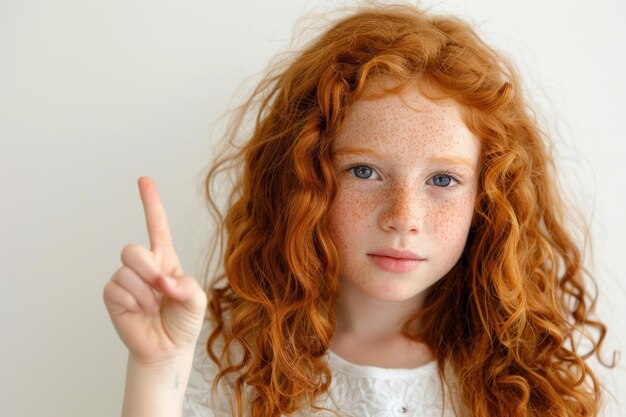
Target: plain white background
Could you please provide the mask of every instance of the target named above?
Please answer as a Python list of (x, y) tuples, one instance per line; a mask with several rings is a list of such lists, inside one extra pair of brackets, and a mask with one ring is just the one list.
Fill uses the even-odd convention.
[[(0, 211), (2, 286), (0, 293), (1, 343), (0, 416), (118, 416), (122, 399), (126, 353), (109, 320), (101, 295), (104, 284), (119, 266), (119, 253), (126, 243), (148, 244), (136, 180), (146, 174), (156, 181), (166, 207), (178, 252), (187, 271), (199, 276), (209, 225), (200, 185), (221, 128), (218, 118), (233, 105), (245, 79), (254, 80), (275, 53), (288, 45), (296, 19), (311, 10), (321, 12), (340, 3), (329, 1), (179, 1), (151, 0), (135, 1), (5, 0), (0, 3), (0, 161), (2, 192)], [(593, 267), (601, 286), (597, 313), (609, 329), (603, 356), (609, 361), (614, 350), (624, 350), (626, 307), (625, 205), (626, 149), (624, 132), (626, 53), (626, 3), (619, 1), (474, 1), (424, 1), (438, 12), (453, 12), (473, 22), (480, 33), (517, 63), (534, 106), (546, 129), (554, 134), (561, 168), (559, 180), (567, 185), (569, 198), (578, 203), (591, 221), (595, 259)], [(591, 362), (616, 398), (607, 397), (606, 417), (626, 414), (626, 405), (617, 403), (626, 393), (626, 369), (623, 362), (611, 373)]]

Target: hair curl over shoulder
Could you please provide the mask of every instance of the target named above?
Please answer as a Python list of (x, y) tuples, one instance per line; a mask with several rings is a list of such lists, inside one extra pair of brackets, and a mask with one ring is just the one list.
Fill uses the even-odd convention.
[[(404, 323), (405, 336), (427, 343), (435, 353), (441, 375), (445, 377), (445, 363), (450, 363), (456, 376), (461, 403), (471, 416), (597, 416), (601, 401), (600, 382), (584, 360), (600, 350), (607, 328), (590, 317), (597, 297), (589, 292), (585, 277), (594, 278), (583, 266), (581, 249), (566, 227), (565, 205), (554, 182), (555, 167), (546, 141), (525, 101), (514, 66), (483, 42), (468, 24), (453, 17), (432, 16), (410, 5), (380, 5), (362, 8), (338, 21), (287, 63), (270, 71), (235, 115), (227, 139), (235, 138), (246, 113), (258, 106), (254, 127), (235, 153), (216, 160), (205, 180), (206, 196), (218, 221), (223, 270), (210, 282), (210, 315), (216, 325), (207, 344), (208, 355), (222, 368), (212, 387), (228, 374), (235, 374), (237, 416), (243, 414), (245, 385), (254, 389), (254, 397), (245, 400), (252, 417), (274, 417), (314, 406), (315, 399), (329, 389), (331, 374), (324, 359), (336, 325), (335, 301), (339, 293), (337, 253), (325, 222), (336, 192), (336, 182), (331, 163), (330, 146), (352, 104), (365, 95), (365, 87), (380, 76), (396, 81), (387, 94), (415, 84), (432, 99), (453, 98), (461, 108), (465, 123), (482, 144), (479, 184), (474, 216), (464, 253), (453, 269), (429, 290), (423, 309)], [(239, 169), (224, 217), (220, 214), (210, 188), (217, 175), (228, 168)], [(237, 362), (214, 353), (214, 343), (222, 335), (226, 351), (237, 344), (243, 353)], [(584, 334), (593, 344), (589, 353), (579, 355), (575, 335)], [(600, 332), (596, 341), (584, 328), (589, 326)]]

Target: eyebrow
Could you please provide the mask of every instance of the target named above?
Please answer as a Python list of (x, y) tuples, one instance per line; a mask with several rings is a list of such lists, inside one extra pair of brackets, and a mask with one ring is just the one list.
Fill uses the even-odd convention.
[[(343, 147), (333, 151), (333, 156), (338, 155), (348, 155), (352, 154), (361, 155), (366, 155), (381, 159), (386, 159), (383, 155), (373, 149), (358, 147)], [(429, 158), (427, 162), (432, 163), (439, 163), (459, 165), (465, 165), (474, 171), (474, 166), (468, 158), (457, 156), (439, 156), (435, 157)]]
[(465, 165), (473, 170), (474, 166), (470, 160), (464, 157), (450, 156), (444, 156), (442, 157), (437, 157), (429, 158), (428, 161), (431, 162), (449, 164), (461, 165)]

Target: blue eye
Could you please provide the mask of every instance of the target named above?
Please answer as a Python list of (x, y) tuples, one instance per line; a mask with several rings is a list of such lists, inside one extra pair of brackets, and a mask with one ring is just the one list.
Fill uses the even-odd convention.
[(453, 181), (458, 181), (454, 177), (448, 174), (449, 173), (442, 172), (432, 177), (433, 181), (433, 184), (438, 187), (444, 188), (448, 187), (451, 183)]
[(360, 166), (355, 166), (349, 169), (349, 171), (352, 171), (356, 177), (363, 179), (369, 179), (375, 171), (370, 167), (365, 165), (358, 165)]

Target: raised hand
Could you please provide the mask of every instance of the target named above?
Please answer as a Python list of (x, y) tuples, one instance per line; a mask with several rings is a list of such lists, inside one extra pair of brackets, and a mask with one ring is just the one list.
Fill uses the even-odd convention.
[(153, 181), (147, 177), (140, 177), (138, 183), (141, 199), (144, 209), (150, 243), (150, 250), (138, 244), (130, 244), (124, 247), (121, 253), (122, 266), (115, 272), (104, 288), (104, 300), (112, 321), (120, 337), (129, 350), (131, 357), (135, 362), (150, 365), (162, 364), (193, 352), (206, 310), (207, 298), (205, 293), (194, 278), (184, 274), (178, 257), (173, 246), (165, 210), (161, 202), (157, 188)]

